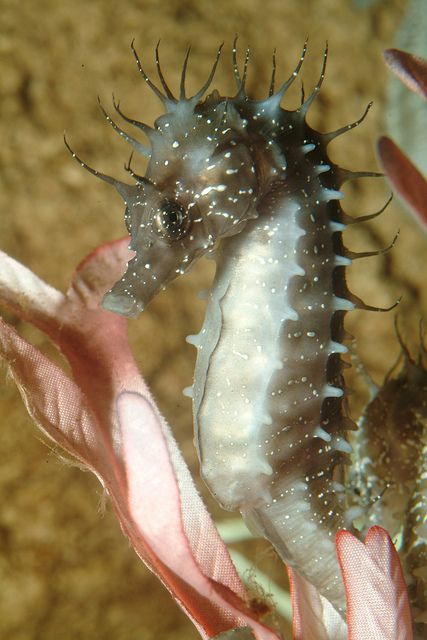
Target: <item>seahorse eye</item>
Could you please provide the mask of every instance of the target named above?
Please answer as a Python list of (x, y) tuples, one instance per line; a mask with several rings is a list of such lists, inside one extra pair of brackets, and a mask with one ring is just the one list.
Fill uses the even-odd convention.
[(171, 200), (165, 200), (161, 205), (155, 217), (155, 224), (158, 233), (167, 240), (174, 241), (180, 239), (186, 234), (191, 222), (190, 216), (183, 205), (177, 201)]

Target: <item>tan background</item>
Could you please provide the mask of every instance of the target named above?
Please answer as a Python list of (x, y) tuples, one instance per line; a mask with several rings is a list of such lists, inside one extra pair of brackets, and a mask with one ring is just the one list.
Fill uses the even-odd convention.
[[(273, 47), (277, 47), (278, 77), (285, 78), (297, 60), (305, 35), (310, 35), (310, 52), (302, 74), (306, 88), (311, 87), (319, 72), (323, 42), (329, 39), (330, 51), (327, 79), (309, 120), (320, 130), (334, 129), (357, 118), (371, 98), (376, 104), (364, 125), (333, 144), (333, 159), (352, 169), (376, 169), (373, 144), (382, 128), (383, 97), (388, 76), (380, 52), (391, 44), (407, 3), (403, 0), (386, 0), (358, 10), (350, 0), (241, 0), (114, 1), (0, 0), (0, 164), (0, 247), (63, 290), (75, 265), (92, 247), (123, 234), (123, 206), (117, 194), (78, 167), (65, 150), (62, 138), (64, 129), (75, 149), (94, 167), (124, 179), (122, 167), (130, 151), (104, 122), (96, 103), (98, 93), (107, 107), (113, 90), (126, 112), (150, 124), (160, 112), (158, 103), (139, 78), (128, 46), (134, 36), (148, 73), (154, 71), (154, 46), (161, 36), (163, 68), (172, 86), (177, 87), (179, 69), (188, 43), (194, 47), (188, 70), (189, 86), (196, 90), (206, 77), (219, 42), (225, 40), (226, 46), (215, 84), (225, 93), (232, 91), (230, 53), (232, 38), (237, 31), (242, 48), (250, 43), (253, 54), (248, 86), (256, 97), (266, 95)], [(101, 514), (101, 490), (94, 478), (73, 467), (66, 466), (39, 440), (14, 387), (0, 372), (0, 638), (10, 640), (32, 639), (175, 640), (199, 636), (157, 581), (137, 559), (122, 536), (109, 507)], [(191, 382), (194, 352), (183, 339), (200, 328), (203, 306), (194, 293), (209, 281), (209, 269), (201, 263), (189, 277), (182, 278), (156, 300), (137, 322), (131, 322), (131, 337), (142, 369), (182, 445), (183, 452), (198, 475), (192, 443), (190, 405), (180, 391)], [(400, 310), (408, 336), (426, 305), (424, 248), (417, 230), (395, 202), (380, 220), (347, 233), (346, 242), (352, 249), (367, 250), (387, 245), (400, 226), (402, 236), (388, 258), (371, 258), (351, 267), (350, 288), (371, 304), (387, 305), (403, 294)], [(359, 357), (379, 382), (398, 354), (393, 327), (393, 314), (351, 313), (346, 326), (357, 337)], [(389, 193), (384, 181), (367, 180), (346, 188), (345, 207), (349, 213), (362, 214), (377, 210)], [(7, 316), (33, 343), (50, 352), (44, 337)], [(352, 371), (348, 382), (355, 387), (354, 417), (367, 389)], [(258, 543), (252, 546), (256, 562), (263, 564), (271, 554)], [(286, 104), (295, 107), (298, 101), (297, 89)]]

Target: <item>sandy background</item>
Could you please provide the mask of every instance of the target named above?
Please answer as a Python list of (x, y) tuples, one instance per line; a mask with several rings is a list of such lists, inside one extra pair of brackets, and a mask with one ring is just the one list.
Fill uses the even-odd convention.
[[(358, 118), (371, 98), (376, 103), (365, 124), (333, 144), (332, 157), (351, 169), (375, 169), (374, 142), (383, 128), (383, 98), (388, 77), (380, 52), (391, 45), (406, 6), (405, 0), (389, 0), (358, 9), (350, 0), (237, 0), (157, 2), (153, 0), (114, 1), (0, 0), (0, 210), (0, 246), (55, 286), (64, 290), (75, 264), (96, 245), (124, 234), (123, 206), (117, 193), (82, 170), (66, 152), (62, 138), (65, 129), (72, 145), (91, 166), (124, 179), (123, 164), (130, 150), (104, 122), (95, 100), (99, 94), (107, 106), (113, 90), (126, 112), (150, 124), (161, 110), (138, 75), (128, 46), (134, 37), (148, 73), (154, 72), (154, 45), (162, 37), (162, 64), (171, 86), (177, 87), (181, 63), (188, 43), (194, 48), (188, 71), (189, 87), (196, 90), (205, 79), (220, 41), (227, 43), (215, 82), (222, 92), (232, 91), (230, 55), (232, 37), (238, 31), (242, 48), (250, 43), (253, 54), (248, 83), (249, 91), (259, 97), (266, 95), (273, 47), (277, 47), (278, 78), (286, 78), (298, 57), (305, 35), (310, 35), (310, 51), (302, 73), (306, 88), (312, 86), (319, 72), (324, 41), (329, 40), (330, 54), (326, 83), (309, 119), (320, 131), (334, 129)], [(4, 369), (0, 371), (0, 635), (3, 640), (39, 639), (173, 640), (198, 638), (195, 630), (129, 548), (108, 506), (101, 514), (101, 490), (95, 479), (75, 468), (62, 465), (40, 439)], [(190, 404), (180, 391), (191, 382), (194, 354), (183, 338), (199, 329), (204, 307), (194, 294), (209, 282), (209, 268), (203, 264), (158, 297), (138, 321), (131, 323), (130, 333), (141, 368), (180, 441), (186, 458), (197, 476), (192, 440)], [(349, 287), (369, 303), (387, 306), (403, 294), (400, 312), (409, 337), (427, 303), (424, 285), (425, 259), (418, 230), (395, 202), (380, 220), (347, 233), (346, 242), (353, 250), (368, 250), (387, 245), (400, 227), (400, 240), (388, 257), (371, 258), (352, 266)], [(394, 336), (393, 314), (351, 313), (346, 326), (357, 338), (359, 357), (378, 382), (397, 357), (398, 347)], [(344, 206), (349, 213), (362, 215), (377, 210), (388, 196), (386, 182), (368, 180), (346, 187)], [(256, 563), (272, 562), (280, 578), (280, 566), (260, 542), (251, 546)], [(7, 314), (7, 318), (42, 349), (49, 351), (46, 339)], [(355, 387), (354, 416), (366, 390), (352, 371), (348, 382)], [(285, 104), (295, 107), (299, 98), (297, 89)]]

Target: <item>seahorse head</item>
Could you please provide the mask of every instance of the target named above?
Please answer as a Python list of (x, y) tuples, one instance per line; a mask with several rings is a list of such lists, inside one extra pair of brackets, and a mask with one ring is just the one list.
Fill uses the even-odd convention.
[[(221, 97), (216, 89), (204, 98), (214, 76), (222, 46), (218, 50), (215, 62), (206, 82), (194, 96), (186, 97), (185, 80), (188, 57), (187, 51), (181, 77), (179, 98), (174, 97), (163, 76), (156, 47), (156, 65), (162, 91), (148, 77), (132, 44), (132, 49), (140, 72), (145, 81), (163, 103), (165, 113), (156, 120), (153, 128), (124, 115), (113, 98), (114, 107), (124, 120), (140, 129), (148, 137), (149, 145), (144, 145), (120, 128), (100, 106), (108, 122), (140, 154), (149, 159), (145, 176), (136, 175), (128, 164), (127, 169), (136, 183), (129, 185), (90, 168), (70, 149), (74, 157), (93, 174), (113, 185), (120, 193), (126, 203), (125, 220), (130, 236), (129, 248), (135, 252), (124, 275), (105, 296), (102, 304), (107, 309), (129, 317), (136, 317), (156, 294), (175, 278), (189, 269), (197, 258), (215, 250), (221, 239), (239, 233), (250, 220), (257, 217), (262, 203), (268, 210), (267, 191), (274, 200), (274, 185), (283, 185), (287, 172), (294, 169), (296, 162), (286, 158), (283, 150), (292, 147), (293, 131), (304, 125), (305, 113), (320, 88), (324, 72), (313, 92), (296, 112), (284, 112), (280, 107), (281, 99), (298, 74), (306, 52), (306, 42), (299, 61), (291, 76), (274, 93), (275, 58), (268, 99), (260, 101), (250, 99), (245, 90), (248, 50), (242, 77), (237, 66), (235, 40), (233, 50), (233, 66), (238, 93), (232, 98)], [(300, 147), (303, 154), (313, 150), (314, 144)], [(283, 149), (275, 143), (277, 138), (283, 139)], [(286, 113), (286, 123), (282, 122), (282, 113)]]
[(257, 187), (254, 163), (247, 138), (246, 123), (230, 100), (222, 98), (216, 90), (203, 99), (215, 72), (221, 48), (206, 84), (193, 96), (188, 99), (185, 94), (185, 76), (188, 54), (184, 63), (179, 100), (175, 98), (164, 80), (156, 54), (157, 68), (164, 93), (153, 84), (142, 68), (138, 55), (132, 46), (139, 70), (148, 84), (163, 102), (165, 113), (156, 120), (153, 128), (124, 116), (118, 104), (114, 103), (115, 108), (124, 119), (141, 129), (149, 139), (150, 146), (143, 145), (121, 129), (101, 107), (108, 121), (137, 151), (149, 158), (146, 173), (142, 178), (126, 167), (136, 182), (131, 186), (91, 169), (77, 158), (91, 172), (116, 187), (126, 203), (125, 221), (130, 235), (129, 248), (135, 252), (123, 276), (106, 295), (102, 303), (105, 308), (129, 317), (137, 316), (158, 291), (164, 288), (174, 278), (188, 270), (197, 258), (214, 250), (219, 239), (238, 233), (250, 218), (257, 217), (254, 201)]

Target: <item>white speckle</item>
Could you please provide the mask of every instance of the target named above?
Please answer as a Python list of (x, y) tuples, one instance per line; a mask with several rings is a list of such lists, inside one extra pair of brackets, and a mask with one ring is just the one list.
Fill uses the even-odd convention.
[(248, 354), (241, 353), (235, 350), (234, 350), (231, 352), (235, 355), (236, 355), (244, 360), (248, 360)]

